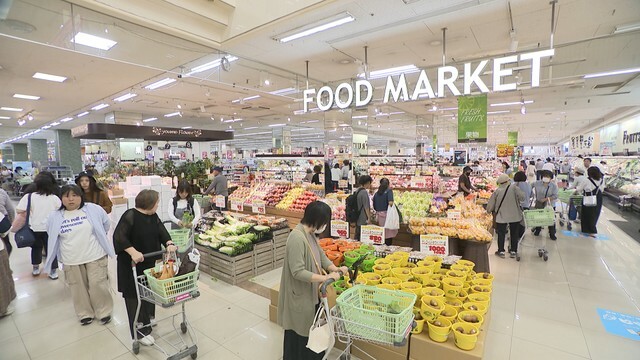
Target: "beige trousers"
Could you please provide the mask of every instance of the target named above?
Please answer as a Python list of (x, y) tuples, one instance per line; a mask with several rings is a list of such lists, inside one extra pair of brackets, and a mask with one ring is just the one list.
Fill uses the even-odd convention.
[(92, 318), (101, 319), (111, 315), (113, 308), (113, 300), (110, 291), (110, 286), (108, 278), (108, 257), (106, 256), (96, 260), (85, 264), (77, 265), (64, 265), (64, 270), (66, 282), (70, 288), (75, 310), (79, 319), (88, 318)]

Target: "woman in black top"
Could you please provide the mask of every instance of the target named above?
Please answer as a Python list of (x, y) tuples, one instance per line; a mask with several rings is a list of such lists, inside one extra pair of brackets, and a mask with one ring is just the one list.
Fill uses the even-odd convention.
[(173, 243), (167, 230), (156, 213), (159, 202), (159, 193), (153, 190), (142, 190), (135, 198), (135, 208), (127, 210), (122, 216), (114, 232), (113, 238), (115, 250), (117, 257), (117, 269), (118, 291), (122, 293), (128, 314), (130, 332), (133, 338), (138, 338), (141, 344), (149, 346), (155, 342), (151, 334), (151, 318), (155, 317), (155, 307), (152, 303), (141, 301), (138, 321), (147, 327), (140, 328), (135, 335), (133, 329), (138, 303), (136, 291), (136, 283), (133, 277), (132, 261), (136, 263), (136, 269), (139, 276), (147, 269), (152, 268), (160, 257), (145, 258), (143, 254), (161, 250), (163, 244), (169, 253), (178, 250)]
[(322, 170), (322, 165), (317, 165), (313, 167), (314, 173), (314, 174), (311, 181), (312, 184), (320, 185), (321, 184), (319, 179), (321, 178), (319, 177)]
[[(386, 178), (382, 178), (378, 189), (373, 198), (373, 206), (376, 213), (377, 222), (379, 226), (384, 227), (385, 225), (388, 208), (393, 205), (394, 201), (393, 192), (390, 188), (390, 181)], [(391, 245), (393, 238), (398, 234), (398, 229), (385, 229), (385, 245)], [(393, 211), (397, 211), (394, 207)]]
[(476, 189), (471, 185), (470, 176), (472, 172), (473, 171), (471, 167), (467, 166), (463, 167), (463, 172), (461, 176), (459, 177), (458, 192), (461, 192), (466, 196), (470, 194), (472, 190)]

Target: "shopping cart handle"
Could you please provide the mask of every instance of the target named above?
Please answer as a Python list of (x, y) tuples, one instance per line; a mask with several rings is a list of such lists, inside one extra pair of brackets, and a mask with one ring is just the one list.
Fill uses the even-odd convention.
[[(143, 253), (143, 257), (146, 258), (154, 257), (160, 255), (162, 255), (167, 250), (161, 250), (152, 252), (144, 254)], [(132, 259), (132, 266), (134, 267), (137, 265)]]
[(335, 279), (331, 278), (328, 279), (322, 283), (321, 288), (320, 286), (321, 295), (324, 299), (327, 295), (326, 288), (334, 282), (335, 282)]

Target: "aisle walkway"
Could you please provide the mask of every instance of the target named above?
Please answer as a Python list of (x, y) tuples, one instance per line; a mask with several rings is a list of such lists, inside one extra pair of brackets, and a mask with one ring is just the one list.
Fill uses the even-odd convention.
[[(612, 335), (605, 331), (597, 312), (598, 307), (640, 317), (640, 245), (609, 222), (622, 219), (606, 208), (598, 229), (608, 240), (598, 240), (564, 235), (560, 230), (557, 242), (547, 241), (551, 259), (546, 263), (537, 257), (536, 249), (525, 247), (521, 262), (490, 256), (492, 269), (495, 276), (490, 324), (485, 354), (487, 360), (526, 360), (530, 359), (581, 360), (638, 359), (640, 342)], [(105, 327), (96, 323), (81, 327), (75, 317), (72, 304), (62, 276), (59, 281), (51, 281), (44, 275), (34, 278), (30, 275), (29, 250), (19, 249), (11, 255), (11, 262), (19, 296), (14, 315), (0, 319), (0, 360), (43, 359), (51, 360), (64, 359), (162, 359), (161, 354), (152, 349), (143, 347), (138, 357), (129, 352), (130, 342), (123, 302), (114, 292), (116, 306), (113, 322)], [(197, 331), (199, 346), (199, 359), (250, 360), (277, 360), (281, 358), (282, 330), (268, 320), (268, 299), (205, 276), (201, 282), (202, 297), (187, 304), (187, 313)], [(279, 268), (254, 280), (269, 287), (279, 282)], [(155, 331), (167, 330), (169, 325), (161, 323)], [(160, 309), (158, 316), (171, 312)]]

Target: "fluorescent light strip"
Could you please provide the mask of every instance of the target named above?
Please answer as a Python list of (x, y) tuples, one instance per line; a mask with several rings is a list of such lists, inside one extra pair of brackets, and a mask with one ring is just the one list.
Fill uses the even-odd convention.
[(173, 117), (181, 114), (179, 113), (181, 112), (175, 112), (173, 113), (165, 114), (164, 117)]
[(0, 111), (1, 110), (9, 111), (20, 112), (24, 110), (21, 108), (5, 107), (0, 107)]
[(246, 127), (248, 128), (244, 128), (244, 130), (250, 130), (260, 128), (258, 127)]
[(237, 118), (239, 119), (233, 119), (225, 120), (224, 123), (230, 123), (242, 121), (244, 120), (241, 118)]
[(7, 120), (12, 119), (10, 117), (4, 116), (0, 116), (0, 119)]
[(255, 99), (260, 98), (260, 95), (253, 95), (255, 96), (245, 97), (247, 98), (233, 100), (232, 103), (237, 103), (241, 101), (247, 101)]
[(90, 113), (88, 112), (90, 111), (87, 111), (83, 112), (79, 114), (76, 115), (77, 118), (83, 117), (84, 116)]
[(105, 108), (109, 106), (108, 104), (103, 103), (101, 104), (100, 104), (91, 108), (91, 110), (97, 111)]
[[(195, 67), (191, 69), (189, 73), (186, 74), (186, 76), (190, 76), (196, 73), (201, 72), (215, 68), (219, 67), (221, 65), (222, 59), (223, 58), (221, 58)], [(238, 58), (234, 56), (226, 56), (226, 59), (230, 62), (232, 62), (238, 60)]]
[(46, 125), (41, 128), (44, 130), (51, 128), (51, 125)]
[(150, 118), (141, 120), (144, 122), (144, 123), (153, 121), (157, 120), (157, 117), (152, 117)]
[(339, 18), (330, 22), (329, 19), (327, 19), (320, 21), (325, 23), (284, 37), (278, 40), (283, 43), (284, 43), (304, 37), (323, 31), (345, 24), (354, 21), (355, 19), (352, 15), (348, 13), (343, 13), (345, 14), (337, 15)]
[(640, 30), (640, 23), (631, 23), (629, 24), (625, 24), (617, 26), (616, 26), (614, 32), (613, 30), (613, 34), (619, 34), (633, 31)]
[(276, 95), (287, 95), (292, 94), (297, 92), (297, 90), (295, 88), (291, 87), (287, 88), (286, 88), (270, 92), (269, 93), (269, 94)]
[(356, 116), (352, 116), (352, 119), (359, 119), (368, 118), (368, 115), (360, 115)]
[[(421, 70), (412, 64), (408, 65), (391, 68), (381, 70), (373, 71), (369, 72), (369, 79), (375, 79), (384, 78), (388, 76), (403, 74), (415, 73)], [(357, 75), (360, 79), (365, 77), (365, 73), (361, 73)]]
[(510, 110), (501, 110), (499, 111), (495, 111), (487, 112), (487, 115), (493, 114), (510, 113)]
[(14, 94), (13, 97), (16, 98), (30, 100), (39, 100), (40, 98), (40, 96), (27, 95), (21, 94)]
[(122, 102), (137, 96), (137, 94), (133, 93), (128, 93), (113, 99), (114, 101), (118, 102)]
[(150, 90), (154, 90), (158, 88), (172, 83), (176, 81), (176, 79), (170, 78), (166, 78), (146, 86), (145, 85), (145, 89)]
[(494, 107), (495, 106), (506, 106), (517, 105), (530, 104), (535, 102), (532, 100), (527, 100), (523, 102), (521, 101), (514, 102), (498, 103), (494, 104), (490, 104), (490, 106)]
[(68, 78), (61, 76), (53, 75), (44, 73), (37, 72), (31, 77), (38, 79), (56, 82), (63, 82)]
[(601, 77), (618, 75), (631, 73), (640, 72), (640, 68), (631, 68), (633, 69), (628, 69), (618, 70), (607, 72), (596, 73), (584, 75), (584, 79), (596, 78)]
[(191, 126), (184, 126), (186, 127), (181, 127), (181, 129), (190, 129), (193, 127)]
[(112, 40), (89, 34), (81, 32), (79, 32), (72, 38), (71, 42), (82, 45), (107, 51), (117, 44), (117, 42)]
[(285, 126), (288, 124), (282, 123), (280, 124), (273, 124), (267, 125), (270, 127), (278, 127)]
[(60, 125), (60, 122), (55, 122), (51, 123), (51, 126), (54, 127)]

